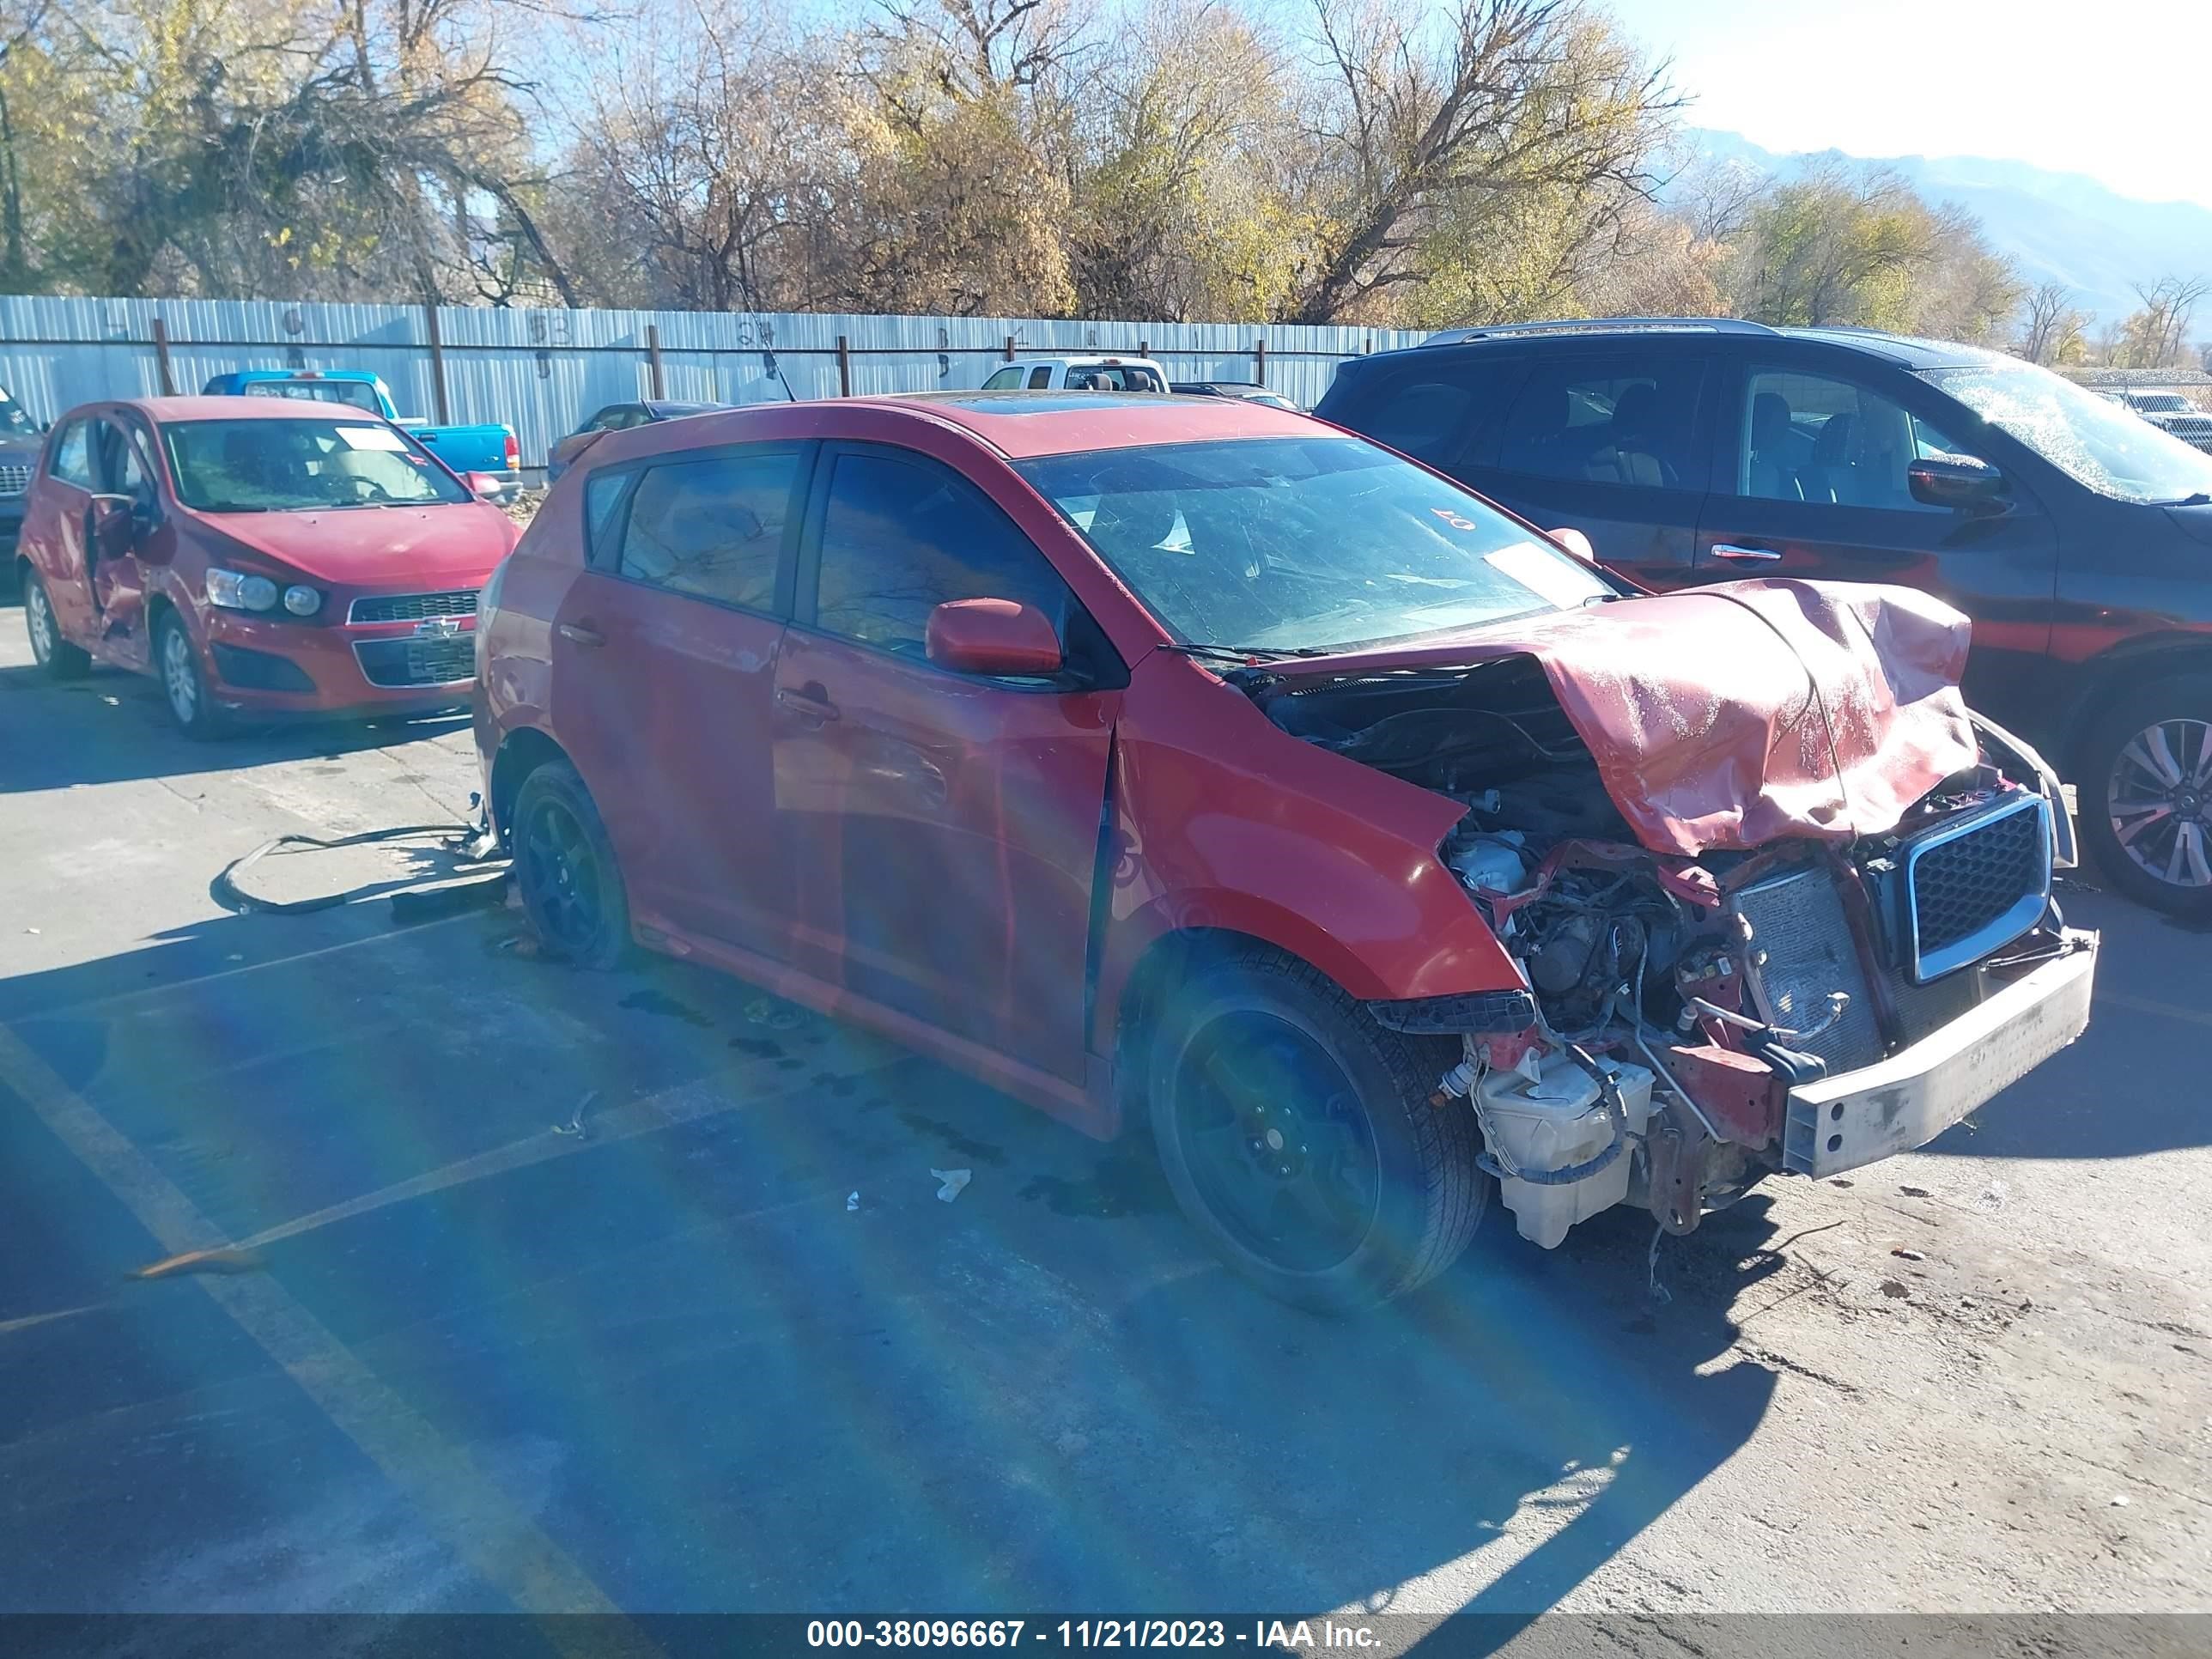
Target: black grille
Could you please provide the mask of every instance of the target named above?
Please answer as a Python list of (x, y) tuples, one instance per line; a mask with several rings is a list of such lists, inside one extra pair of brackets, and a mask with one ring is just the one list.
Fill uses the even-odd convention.
[(355, 648), (365, 677), (373, 684), (380, 686), (434, 685), (471, 679), (474, 673), (474, 641), (471, 634), (464, 633), (451, 639), (399, 639), (358, 642)]
[(1920, 952), (1923, 959), (1948, 951), (2002, 923), (2030, 892), (2040, 894), (2045, 886), (2044, 861), (2048, 836), (2040, 811), (2020, 809), (1919, 853), (1911, 864), (1911, 896)]
[(365, 597), (355, 599), (349, 612), (352, 623), (379, 623), (419, 620), (437, 617), (473, 615), (477, 609), (478, 590), (470, 589), (432, 592)]

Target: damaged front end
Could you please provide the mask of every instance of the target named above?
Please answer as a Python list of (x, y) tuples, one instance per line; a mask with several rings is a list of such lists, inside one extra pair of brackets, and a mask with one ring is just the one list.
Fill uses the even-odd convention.
[[(1438, 853), (1519, 969), (1521, 987), (1419, 1005), (1370, 1005), (1385, 1024), (1461, 1037), (1462, 1061), (1437, 1080), (1439, 1109), (1463, 1100), (1480, 1121), (1486, 1161), (1524, 1237), (1553, 1248), (1576, 1222), (1626, 1200), (1680, 1233), (1771, 1171), (1827, 1176), (1923, 1144), (2076, 1036), (2087, 1021), (2097, 939), (2064, 926), (2051, 892), (2053, 869), (2073, 862), (2072, 828), (2055, 777), (2031, 749), (1963, 709), (1954, 687), (1964, 623), (1918, 594), (1757, 582), (1546, 619), (1518, 638), (1483, 637), (1480, 653), (1333, 673), (1253, 672), (1232, 677), (1286, 732), (1456, 800), (1467, 811)], [(1660, 610), (1683, 634), (1670, 641), (1651, 626)]]

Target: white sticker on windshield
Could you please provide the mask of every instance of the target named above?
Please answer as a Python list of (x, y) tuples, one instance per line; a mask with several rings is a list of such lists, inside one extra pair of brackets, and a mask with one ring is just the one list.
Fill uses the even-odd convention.
[(1609, 591), (1595, 575), (1579, 568), (1565, 556), (1547, 550), (1530, 542), (1517, 543), (1484, 556), (1486, 563), (1557, 608), (1571, 609)]
[(336, 428), (338, 437), (348, 447), (356, 450), (369, 450), (405, 453), (408, 446), (400, 434), (386, 427), (342, 425)]

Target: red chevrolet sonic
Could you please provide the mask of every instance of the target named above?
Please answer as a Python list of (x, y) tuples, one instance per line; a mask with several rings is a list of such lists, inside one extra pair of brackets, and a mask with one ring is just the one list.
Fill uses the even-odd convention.
[(1966, 620), (1917, 591), (1764, 580), (1644, 596), (1462, 488), (1385, 449), (1296, 414), (1229, 399), (975, 393), (742, 409), (608, 434), (566, 476), (484, 592), (477, 720), (489, 804), (535, 927), (555, 951), (605, 966), (634, 943), (703, 962), (895, 1037), (1102, 1136), (1146, 1121), (1182, 1206), (1225, 1259), (1283, 1297), (1335, 1308), (1397, 1295), (1438, 1273), (1468, 1243), (1494, 1190), (1537, 1245), (1624, 1201), (1680, 1232), (1770, 1173), (1827, 1176), (1925, 1142), (2076, 1036), (2086, 1024), (2097, 941), (2063, 925), (2050, 890), (2074, 842), (2058, 783), (2035, 753), (1960, 702)]
[(211, 736), (238, 715), (404, 714), (465, 703), (470, 696), (477, 595), (491, 569), (515, 544), (516, 527), (396, 425), (327, 403), (246, 398), (161, 398), (79, 407), (56, 423), (27, 493), (18, 552), (27, 624), (35, 661), (57, 678), (82, 672), (94, 660), (157, 676), (175, 722), (191, 736)]

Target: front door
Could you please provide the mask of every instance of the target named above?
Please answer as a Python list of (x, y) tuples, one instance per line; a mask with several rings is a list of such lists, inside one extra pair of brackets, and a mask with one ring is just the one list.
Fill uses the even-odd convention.
[(586, 485), (587, 564), (557, 609), (551, 651), (562, 736), (609, 827), (638, 922), (649, 927), (713, 938), (780, 959), (788, 924), (787, 882), (779, 866), (770, 793), (769, 738), (775, 659), (782, 635), (809, 446), (768, 443), (670, 453), (634, 468), (594, 473)]
[(1769, 574), (1915, 586), (1937, 594), (1972, 618), (1974, 645), (1965, 684), (1968, 700), (2002, 719), (2035, 700), (2048, 649), (2056, 582), (2056, 537), (2047, 516), (2016, 480), (2006, 510), (1985, 514), (1920, 503), (1911, 496), (1905, 472), (1915, 459), (1936, 453), (1975, 456), (1967, 438), (1937, 424), (1953, 415), (1935, 398), (1920, 399), (1914, 386), (1873, 386), (1850, 375), (1753, 364), (1733, 379), (1724, 468), (1699, 526), (1697, 575), (1705, 581)]
[(1063, 642), (1087, 631), (1075, 599), (1038, 549), (978, 487), (945, 465), (912, 452), (862, 444), (825, 447), (814, 492), (796, 617), (777, 664), (774, 770), (776, 815), (796, 908), (795, 960), (816, 977), (1069, 1080), (1083, 1078), (1091, 902), (1118, 690), (1085, 689), (1073, 675), (1057, 681), (998, 680), (951, 673), (930, 664), (924, 647), (929, 611), (944, 601), (990, 596), (1036, 605), (1060, 623)]
[(103, 645), (108, 655), (138, 665), (150, 659), (145, 629), (147, 561), (154, 538), (164, 533), (147, 437), (134, 422), (107, 416), (92, 422), (93, 468), (100, 489), (88, 500), (82, 533)]

